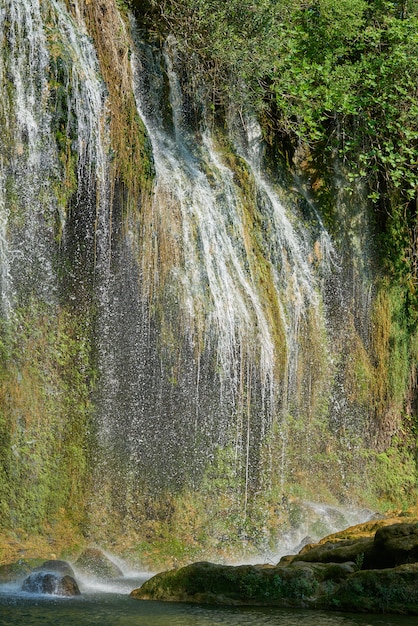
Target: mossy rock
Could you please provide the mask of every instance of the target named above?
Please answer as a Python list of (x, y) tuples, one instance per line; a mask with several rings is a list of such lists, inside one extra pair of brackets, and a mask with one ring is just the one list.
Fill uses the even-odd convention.
[(24, 578), (28, 574), (35, 568), (41, 565), (44, 561), (44, 559), (36, 558), (29, 558), (25, 559), (20, 559), (12, 563), (0, 565), (0, 583), (12, 582)]
[(120, 568), (99, 549), (95, 548), (86, 548), (74, 564), (75, 568), (85, 575), (105, 580), (122, 577), (123, 573)]
[(418, 523), (418, 509), (411, 509), (411, 511), (396, 514), (392, 513), (385, 517), (370, 520), (347, 528), (341, 531), (328, 535), (318, 542), (318, 545), (331, 541), (336, 542), (352, 539), (357, 539), (369, 537), (374, 537), (377, 531), (382, 528), (388, 526), (401, 523)]
[(355, 562), (360, 560), (364, 560), (365, 556), (372, 552), (374, 544), (374, 538), (363, 537), (359, 539), (355, 539), (338, 541), (330, 541), (320, 544), (307, 546), (297, 555), (293, 559), (291, 563), (301, 561), (305, 562), (328, 563), (336, 563)]
[(220, 565), (204, 562), (189, 565), (181, 569), (160, 573), (144, 583), (140, 589), (135, 590), (130, 594), (137, 599), (159, 600), (202, 603), (212, 603), (226, 605), (270, 605), (288, 607), (306, 607), (318, 589), (318, 585), (313, 568), (289, 568), (256, 566), (252, 565), (232, 566)]
[(337, 609), (352, 611), (400, 613), (418, 615), (418, 523), (414, 521), (385, 525), (374, 525), (350, 530), (349, 538), (328, 537), (318, 544), (307, 546), (297, 555), (283, 558), (278, 566), (244, 565), (235, 567), (204, 562), (196, 563), (180, 569), (161, 573), (149, 580), (131, 594), (133, 598), (142, 599), (240, 605), (255, 605), (308, 608)]
[(358, 571), (344, 581), (328, 600), (326, 605), (343, 610), (366, 612), (379, 612), (418, 615), (418, 564), (408, 564), (393, 568), (382, 570), (368, 570)]
[(418, 562), (418, 523), (400, 523), (381, 528), (376, 532), (372, 550), (365, 559), (364, 567), (371, 569), (393, 568), (403, 564)]
[(310, 570), (315, 578), (318, 582), (325, 582), (331, 580), (335, 582), (339, 582), (345, 579), (356, 571), (357, 571), (357, 565), (353, 562), (339, 562), (317, 563), (309, 563), (301, 561), (294, 562), (289, 565), (289, 568), (303, 570)]
[(418, 523), (412, 523), (398, 523), (378, 527), (373, 536), (365, 537), (361, 535), (356, 539), (346, 539), (338, 540), (332, 536), (330, 541), (324, 540), (318, 544), (305, 546), (296, 556), (283, 560), (283, 563), (308, 562), (326, 563), (331, 562), (341, 563), (354, 560), (362, 569), (377, 569), (392, 568), (402, 564), (418, 562)]
[(218, 604), (223, 605), (257, 605), (302, 608), (336, 609), (359, 612), (418, 614), (418, 564), (409, 564), (385, 570), (368, 570), (356, 571), (355, 563), (311, 563), (299, 561), (286, 567), (276, 566), (267, 567), (246, 565), (236, 567), (206, 563), (196, 563), (180, 569), (161, 573), (145, 582), (141, 587), (130, 594), (135, 599)]

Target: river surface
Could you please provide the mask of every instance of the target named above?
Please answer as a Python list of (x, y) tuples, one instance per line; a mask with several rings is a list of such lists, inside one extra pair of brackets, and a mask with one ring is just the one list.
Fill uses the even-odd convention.
[(138, 586), (142, 581), (125, 580), (123, 585), (107, 589), (90, 587), (82, 588), (82, 596), (69, 599), (34, 595), (21, 592), (16, 585), (3, 585), (0, 589), (0, 626), (191, 626), (362, 626), (412, 626), (417, 624), (417, 618), (385, 615), (364, 615), (253, 607), (225, 607), (135, 600), (128, 595), (130, 590)]

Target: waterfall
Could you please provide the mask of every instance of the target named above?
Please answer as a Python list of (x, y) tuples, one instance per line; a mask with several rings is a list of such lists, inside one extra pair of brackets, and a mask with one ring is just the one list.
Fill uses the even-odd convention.
[(106, 119), (106, 91), (100, 75), (96, 52), (82, 20), (71, 15), (64, 3), (57, 0), (5, 0), (0, 11), (2, 46), (0, 57), (0, 74), (4, 88), (0, 102), (0, 277), (3, 341), (2, 370), (7, 381), (2, 401), (2, 426), (7, 444), (2, 451), (2, 478), (1, 495), (5, 523), (28, 527), (44, 523), (48, 510), (64, 511), (66, 507), (79, 511), (86, 506), (83, 502), (87, 429), (90, 412), (89, 388), (92, 317), (88, 309), (106, 307), (106, 279), (110, 246), (110, 212), (108, 162), (109, 143)]
[(4, 193), (3, 193), (5, 182), (4, 169), (4, 165), (0, 163), (1, 176), (0, 181), (0, 186), (2, 191), (0, 197), (0, 258), (1, 276), (0, 280), (1, 298), (1, 309), (4, 317), (7, 319), (9, 316), (11, 304), (10, 285), (11, 278), (10, 274), (9, 251), (8, 249), (7, 232), (8, 212), (5, 205)]
[[(46, 104), (48, 55), (39, 2), (5, 2), (1, 14), (1, 26), (8, 45), (3, 47), (0, 62), (0, 74), (6, 87), (1, 99), (2, 141), (0, 202), (2, 233), (2, 305), (6, 316), (10, 311), (17, 291), (36, 291), (41, 298), (53, 297), (55, 287), (51, 264), (47, 249), (51, 234), (50, 223), (54, 208), (50, 190), (47, 182), (56, 170), (56, 156), (54, 143), (50, 135), (50, 117)], [(20, 222), (18, 229), (13, 225)]]
[[(272, 278), (271, 285), (285, 329), (282, 346), (274, 345), (274, 329), (251, 266), (255, 264), (247, 240), (252, 236), (245, 214), (244, 200), (236, 181), (236, 173), (226, 162), (204, 122), (198, 133), (193, 133), (184, 120), (185, 100), (175, 68), (175, 43), (169, 39), (166, 45), (163, 58), (168, 78), (173, 129), (165, 129), (164, 110), (155, 84), (147, 87), (151, 80), (147, 72), (154, 77), (162, 70), (158, 67), (146, 68), (147, 51), (143, 50), (141, 59), (133, 55), (136, 80), (135, 91), (139, 109), (151, 139), (156, 170), (156, 179), (152, 207), (154, 224), (162, 223), (170, 238), (172, 271), (179, 290), (178, 306), (183, 308), (186, 324), (193, 336), (198, 338), (203, 325), (203, 342), (215, 341), (217, 358), (224, 373), (230, 372), (239, 362), (239, 356), (247, 352), (252, 361), (256, 361), (263, 386), (269, 386), (273, 382), (278, 349), (284, 354), (297, 351), (299, 320), (311, 306), (319, 317), (319, 283), (311, 260), (310, 242), (306, 241), (306, 233), (298, 231), (292, 223), (292, 218), (270, 183), (262, 176), (259, 156), (260, 132), (255, 123), (250, 124), (252, 137), (246, 141), (252, 148), (241, 152), (251, 195), (248, 201), (262, 223), (264, 261)], [(328, 271), (334, 253), (331, 240), (317, 214), (321, 270)], [(148, 280), (159, 282), (158, 269)], [(234, 371), (231, 378), (236, 382), (240, 372)], [(295, 368), (286, 366), (294, 374)]]
[[(313, 210), (314, 227), (310, 232), (297, 222), (299, 218), (281, 199), (273, 181), (269, 181), (262, 172), (260, 129), (253, 120), (236, 132), (231, 124), (232, 148), (225, 148), (219, 138), (212, 134), (204, 114), (194, 130), (188, 118), (190, 104), (182, 89), (174, 39), (169, 38), (161, 54), (141, 42), (132, 57), (137, 104), (151, 141), (156, 174), (151, 206), (144, 220), (140, 267), (143, 295), (154, 310), (161, 306), (161, 294), (171, 330), (179, 328), (184, 338), (170, 336), (168, 350), (185, 350), (187, 345), (190, 360), (186, 367), (191, 371), (196, 402), (194, 434), (182, 450), (177, 447), (177, 460), (186, 455), (193, 467), (193, 455), (212, 454), (213, 446), (234, 444), (236, 459), (236, 473), (244, 472), (244, 508), (250, 483), (256, 483), (261, 450), (270, 437), (273, 424), (278, 425), (282, 443), (281, 480), (283, 485), (286, 463), (287, 414), (296, 412), (302, 420), (303, 411), (309, 412), (310, 395), (326, 393), (331, 362), (326, 345), (322, 348), (323, 362), (316, 361), (309, 390), (305, 390), (304, 370), (311, 368), (309, 349), (300, 346), (313, 340), (308, 336), (319, 334), (326, 338), (326, 324), (321, 303), (321, 279), (332, 270), (335, 254), (330, 238), (317, 213)], [(216, 359), (218, 390), (212, 389), (210, 415), (205, 412), (202, 394), (206, 391), (201, 379), (202, 364), (208, 371), (211, 359)], [(204, 432), (208, 449), (204, 453), (197, 443)], [(210, 417), (218, 402), (221, 412), (215, 421)], [(172, 392), (157, 381), (162, 396)], [(147, 441), (146, 427), (142, 426), (141, 441)]]
[[(262, 132), (255, 116), (232, 109), (218, 125), (199, 98), (199, 85), (190, 81), (172, 36), (160, 47), (140, 40), (133, 20), (123, 22), (112, 0), (106, 0), (97, 17), (89, 3), (54, 0), (5, 0), (0, 11), (0, 27), (4, 44), (0, 55), (0, 79), (5, 88), (0, 101), (0, 265), (1, 321), (11, 330), (10, 351), (2, 366), (10, 379), (3, 398), (11, 428), (7, 457), (0, 465), (0, 488), (3, 468), (25, 486), (21, 496), (14, 488), (9, 522), (27, 526), (76, 503), (80, 519), (88, 518), (92, 534), (107, 541), (115, 529), (144, 527), (151, 535), (181, 511), (182, 497), (191, 502), (202, 527), (212, 529), (214, 539), (235, 534), (244, 544), (248, 535), (267, 537), (266, 519), (279, 525), (288, 489), (312, 476), (315, 453), (328, 473), (328, 446), (337, 448), (338, 401), (352, 411), (347, 392), (336, 376), (343, 341), (334, 342), (345, 322), (334, 323), (328, 292), (341, 263), (318, 210), (295, 178), (299, 193), (290, 192), (273, 168), (267, 173)], [(127, 75), (113, 91), (105, 68), (109, 61), (96, 39), (111, 9), (119, 16), (118, 29), (131, 47)], [(114, 131), (117, 127), (129, 157), (133, 132), (141, 128), (145, 126), (144, 155), (149, 150), (148, 186), (135, 195), (142, 163), (133, 163), (131, 173), (123, 172)], [(120, 99), (131, 97), (137, 126), (126, 129), (112, 99), (119, 88)], [(25, 518), (23, 499), (28, 492), (38, 504), (32, 517)], [(129, 54), (110, 42), (119, 58)], [(0, 501), (8, 501), (9, 492), (0, 491)], [(65, 485), (60, 496), (55, 480)]]
[[(63, 161), (72, 153), (76, 155), (78, 188), (73, 210), (78, 211), (80, 205), (94, 204), (97, 224), (96, 235), (92, 230), (84, 235), (96, 239), (96, 248), (101, 245), (98, 241), (106, 238), (98, 233), (108, 226), (103, 224), (105, 211), (98, 208), (106, 202), (105, 178), (106, 144), (103, 127), (104, 103), (103, 85), (99, 78), (95, 52), (82, 25), (73, 20), (60, 2), (51, 1), (43, 5), (35, 1), (18, 0), (5, 3), (2, 15), (7, 47), (3, 47), (1, 72), (8, 89), (2, 98), (3, 148), (1, 164), (1, 222), (3, 235), (9, 229), (8, 244), (2, 236), (2, 298), (6, 308), (11, 306), (12, 293), (34, 291), (38, 297), (47, 302), (54, 298), (58, 287), (54, 262), (54, 241), (65, 229), (66, 207), (65, 187), (70, 185), (64, 170), (71, 165)], [(104, 250), (94, 253), (99, 256), (104, 254)]]

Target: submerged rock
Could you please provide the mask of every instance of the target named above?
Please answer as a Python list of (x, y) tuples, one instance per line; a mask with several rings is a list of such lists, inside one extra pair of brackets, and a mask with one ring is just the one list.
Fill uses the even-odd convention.
[(337, 610), (400, 613), (418, 615), (418, 522), (388, 524), (383, 521), (368, 526), (362, 525), (324, 539), (319, 544), (306, 546), (296, 555), (284, 557), (277, 566), (258, 566), (250, 565), (234, 566), (218, 565), (206, 562), (196, 563), (180, 569), (160, 573), (147, 581), (130, 595), (135, 598), (142, 599), (242, 605), (268, 605), (286, 607), (315, 608)]
[(92, 576), (99, 579), (106, 580), (122, 577), (123, 573), (120, 568), (103, 553), (103, 551), (97, 548), (86, 548), (73, 565), (84, 574), (88, 576)]

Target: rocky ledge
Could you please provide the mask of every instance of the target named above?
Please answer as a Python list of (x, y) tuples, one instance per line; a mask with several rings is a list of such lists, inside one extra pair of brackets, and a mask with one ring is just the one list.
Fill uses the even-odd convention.
[(202, 562), (158, 574), (130, 594), (135, 598), (142, 599), (234, 605), (259, 605), (369, 612), (382, 612), (418, 615), (418, 519), (410, 520), (392, 524), (393, 520), (380, 520), (359, 525), (325, 538), (318, 544), (307, 545), (296, 555), (283, 557), (278, 565), (249, 565), (231, 566)]

